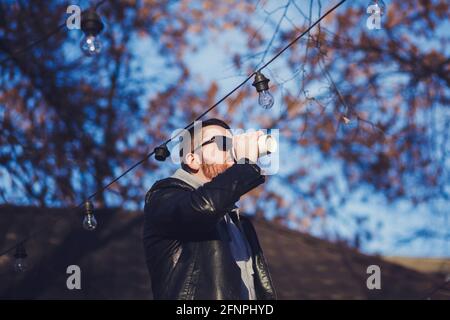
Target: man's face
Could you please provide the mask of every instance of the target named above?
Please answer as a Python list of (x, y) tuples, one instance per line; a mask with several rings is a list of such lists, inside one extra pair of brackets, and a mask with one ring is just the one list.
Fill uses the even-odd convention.
[[(201, 141), (199, 141), (197, 145), (198, 149), (196, 151), (199, 155), (201, 159), (201, 169), (204, 175), (210, 180), (233, 165), (234, 161), (231, 152), (232, 145), (230, 143), (227, 150), (221, 147), (225, 142), (222, 137), (232, 138), (232, 135), (230, 131), (220, 126), (213, 125), (202, 128), (202, 134)], [(203, 145), (205, 146), (199, 147), (199, 146), (204, 143), (209, 141), (214, 137), (221, 137), (215, 139), (220, 141), (219, 143), (213, 142)]]

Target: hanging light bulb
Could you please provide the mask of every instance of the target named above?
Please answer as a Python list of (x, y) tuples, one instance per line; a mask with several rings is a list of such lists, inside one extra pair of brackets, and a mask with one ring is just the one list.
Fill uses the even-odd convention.
[(269, 91), (269, 88), (268, 83), (270, 80), (263, 75), (260, 71), (258, 71), (255, 76), (255, 78), (253, 84), (252, 84), (256, 89), (259, 94), (258, 102), (260, 106), (261, 106), (265, 109), (269, 109), (273, 106), (274, 102), (274, 101), (273, 97)]
[(81, 28), (85, 35), (80, 42), (80, 46), (83, 53), (87, 56), (93, 56), (97, 54), (101, 51), (102, 46), (100, 41), (98, 37), (99, 33), (103, 30), (103, 24), (98, 14), (93, 10), (89, 10), (82, 13), (81, 19)]
[(27, 265), (26, 261), (27, 255), (24, 245), (21, 243), (16, 247), (16, 251), (14, 257), (15, 258), (14, 265), (14, 270), (19, 273), (22, 272), (26, 271), (27, 267)]
[(80, 44), (82, 50), (85, 55), (89, 56), (93, 56), (97, 54), (101, 51), (101, 42), (97, 39), (99, 38), (92, 35), (86, 35), (82, 40)]
[(97, 222), (95, 217), (93, 213), (93, 205), (91, 201), (87, 200), (84, 205), (85, 211), (85, 215), (83, 221), (83, 226), (85, 230), (91, 231), (95, 230), (97, 226)]
[(274, 101), (273, 97), (270, 93), (269, 91), (265, 90), (261, 92), (260, 92), (258, 101), (261, 106), (266, 109), (268, 109), (272, 107), (274, 103)]

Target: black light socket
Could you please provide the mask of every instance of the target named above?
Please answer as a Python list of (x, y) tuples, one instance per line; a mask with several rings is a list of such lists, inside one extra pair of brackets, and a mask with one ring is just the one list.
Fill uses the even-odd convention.
[(159, 161), (164, 161), (170, 156), (170, 152), (165, 144), (159, 146), (154, 149), (155, 159)]
[(256, 88), (257, 92), (260, 92), (268, 90), (269, 88), (268, 84), (270, 80), (263, 75), (260, 71), (257, 71), (255, 77), (254, 82), (251, 84)]
[(89, 11), (84, 11), (81, 16), (81, 29), (85, 34), (90, 35), (96, 36), (97, 35), (103, 30), (104, 25), (101, 20), (99, 15), (94, 11), (92, 10), (87, 10)]
[(87, 215), (92, 215), (93, 213), (93, 208), (94, 210), (93, 204), (90, 200), (86, 200), (88, 201), (85, 201), (84, 206), (86, 216)]

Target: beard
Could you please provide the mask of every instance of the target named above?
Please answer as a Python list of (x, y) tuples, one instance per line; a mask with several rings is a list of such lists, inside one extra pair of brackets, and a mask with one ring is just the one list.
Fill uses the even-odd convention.
[(201, 164), (201, 166), (203, 173), (208, 179), (212, 179), (233, 165), (232, 163), (227, 163), (223, 164)]

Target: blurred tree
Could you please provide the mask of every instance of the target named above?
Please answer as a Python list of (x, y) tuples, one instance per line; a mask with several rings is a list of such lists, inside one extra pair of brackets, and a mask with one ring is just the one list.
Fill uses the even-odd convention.
[[(0, 58), (12, 58), (1, 66), (0, 124), (0, 179), (12, 184), (0, 184), (0, 194), (6, 202), (7, 190), (14, 189), (17, 196), (8, 201), (52, 206), (74, 204), (103, 185), (127, 167), (145, 156), (155, 145), (168, 137), (173, 129), (181, 127), (216, 101), (221, 88), (216, 81), (205, 87), (191, 84), (198, 80), (187, 65), (187, 55), (227, 32), (237, 33), (246, 38), (245, 46), (229, 56), (235, 73), (247, 74), (268, 60), (290, 40), (314, 21), (330, 4), (312, 0), (306, 5), (298, 1), (287, 0), (272, 10), (265, 9), (268, 1), (220, 1), (107, 1), (98, 9), (107, 26), (102, 35), (104, 50), (97, 58), (84, 58), (77, 46), (82, 32), (63, 30), (26, 53), (14, 54), (15, 50), (40, 37), (64, 21), (67, 3), (59, 1), (14, 2), (0, 6)], [(244, 127), (250, 118), (256, 126), (279, 128), (293, 156), (280, 160), (289, 170), (269, 178), (270, 182), (283, 184), (282, 190), (268, 186), (254, 191), (246, 200), (258, 214), (275, 202), (278, 221), (287, 222), (302, 230), (309, 230), (312, 221), (321, 221), (341, 207), (353, 192), (363, 189), (383, 193), (388, 200), (408, 199), (417, 204), (440, 198), (449, 201), (449, 103), (450, 63), (447, 33), (448, 3), (443, 0), (388, 3), (380, 31), (366, 28), (368, 2), (349, 2), (340, 8), (284, 55), (280, 63), (268, 68), (273, 92), (282, 96), (281, 111), (275, 118), (255, 107), (256, 94), (250, 86), (245, 87), (227, 100), (225, 105), (211, 114), (227, 119), (234, 127)], [(141, 206), (148, 182), (159, 163), (149, 160), (110, 188), (117, 198)], [(135, 49), (146, 40), (155, 48), (155, 56), (139, 62)], [(141, 70), (155, 67), (154, 77), (146, 78)], [(97, 199), (101, 205), (111, 205), (102, 193)], [(163, 60), (162, 67), (151, 64), (156, 58)], [(299, 157), (294, 166), (287, 161)], [(286, 188), (295, 196), (287, 198)]]

